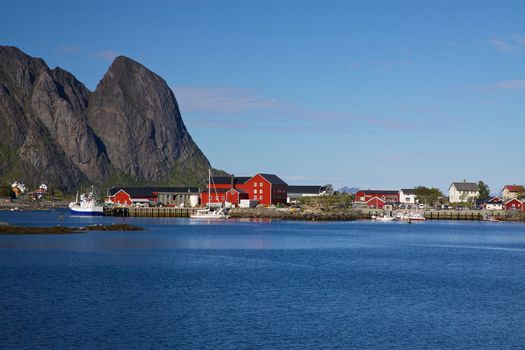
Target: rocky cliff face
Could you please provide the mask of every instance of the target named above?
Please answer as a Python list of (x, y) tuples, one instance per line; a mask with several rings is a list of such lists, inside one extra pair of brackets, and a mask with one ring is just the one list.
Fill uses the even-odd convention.
[(4, 181), (20, 180), (32, 185), (42, 182), (70, 191), (82, 183), (109, 184), (143, 183), (152, 184), (202, 184), (210, 164), (193, 141), (182, 121), (175, 97), (163, 79), (138, 63), (126, 57), (117, 57), (93, 94), (70, 73), (59, 68), (49, 69), (43, 60), (31, 57), (14, 47), (0, 46), (0, 178)]
[(176, 99), (164, 80), (140, 64), (128, 58), (121, 56), (117, 57), (97, 87), (90, 101), (88, 121), (102, 141), (113, 166), (121, 172), (138, 179), (149, 179), (156, 182), (162, 181), (175, 171), (186, 171), (196, 164), (207, 167), (207, 160), (193, 141), (182, 121)]

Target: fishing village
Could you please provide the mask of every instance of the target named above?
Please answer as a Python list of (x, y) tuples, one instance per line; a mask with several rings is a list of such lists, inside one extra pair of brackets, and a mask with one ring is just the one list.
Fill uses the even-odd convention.
[(189, 217), (197, 219), (233, 218), (302, 220), (317, 221), (352, 220), (398, 221), (413, 222), (429, 220), (525, 221), (525, 188), (521, 185), (505, 185), (499, 196), (488, 195), (488, 187), (482, 182), (453, 182), (449, 188), (449, 195), (445, 196), (436, 188), (417, 187), (412, 189), (386, 190), (354, 190), (352, 194), (343, 190), (334, 190), (332, 185), (289, 185), (275, 174), (259, 173), (253, 176), (212, 176), (210, 172), (208, 185), (204, 188), (183, 186), (175, 187), (150, 186), (142, 187), (111, 187), (104, 196), (98, 195), (93, 186), (87, 193), (78, 194), (73, 201), (51, 195), (46, 185), (42, 184), (35, 190), (30, 192), (22, 182), (12, 182), (10, 197), (2, 199), (0, 208), (13, 211), (21, 210), (69, 208), (75, 215), (98, 215), (122, 217)]
[(525, 155), (523, 150), (525, 75), (525, 0), (473, 2), (447, 0), (429, 1), (239, 1), (27, 1), (4, 1), (0, 15), (0, 327), (1, 350), (38, 349), (213, 349), (236, 350), (269, 349), (466, 350), (525, 349)]

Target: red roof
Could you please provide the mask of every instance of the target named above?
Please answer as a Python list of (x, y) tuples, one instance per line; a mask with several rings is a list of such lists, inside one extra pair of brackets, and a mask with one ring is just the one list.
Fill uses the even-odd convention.
[(503, 188), (506, 189), (510, 192), (525, 192), (525, 187), (521, 185), (507, 185)]
[(367, 201), (365, 202), (367, 203), (374, 200), (378, 200), (384, 203), (386, 203), (384, 200), (376, 196), (375, 196), (371, 198)]

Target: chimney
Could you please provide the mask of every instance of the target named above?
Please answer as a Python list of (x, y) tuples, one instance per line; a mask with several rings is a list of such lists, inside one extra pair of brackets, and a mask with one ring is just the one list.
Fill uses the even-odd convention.
[(235, 188), (234, 183), (234, 174), (231, 174), (231, 188)]

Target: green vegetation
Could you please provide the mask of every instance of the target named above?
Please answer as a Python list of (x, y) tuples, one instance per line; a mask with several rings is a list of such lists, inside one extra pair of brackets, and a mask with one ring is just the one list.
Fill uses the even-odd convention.
[(445, 196), (443, 194), (439, 189), (432, 187), (433, 188), (428, 188), (424, 186), (419, 186), (415, 188), (415, 191), (417, 202), (428, 205), (433, 206), (438, 203), (441, 198)]
[(24, 180), (24, 174), (19, 157), (14, 149), (0, 144), (0, 169), (2, 169), (0, 176), (0, 184), (11, 184), (11, 182), (17, 180), (21, 181)]
[(134, 179), (131, 175), (127, 175), (116, 169), (112, 169), (110, 172), (110, 176), (108, 180), (99, 186), (97, 186), (97, 190), (99, 188), (104, 189), (104, 194), (106, 189), (115, 186), (145, 186), (147, 182)]
[(479, 192), (479, 198), (481, 199), (485, 199), (489, 198), (490, 194), (490, 191), (489, 186), (482, 181), (481, 180), (478, 182)]
[(332, 195), (309, 197), (303, 197), (299, 199), (299, 204), (303, 205), (305, 208), (309, 208), (319, 210), (343, 209), (350, 208), (353, 201), (351, 195), (347, 194), (335, 194), (337, 195)]

